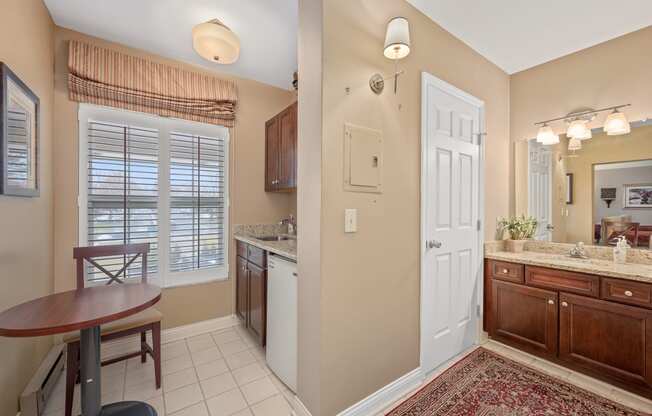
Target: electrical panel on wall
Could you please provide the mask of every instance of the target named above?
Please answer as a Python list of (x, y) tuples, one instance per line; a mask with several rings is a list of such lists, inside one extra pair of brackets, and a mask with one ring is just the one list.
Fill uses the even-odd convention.
[(383, 145), (383, 140), (381, 131), (345, 123), (344, 142), (344, 190), (354, 192), (381, 193), (382, 189)]

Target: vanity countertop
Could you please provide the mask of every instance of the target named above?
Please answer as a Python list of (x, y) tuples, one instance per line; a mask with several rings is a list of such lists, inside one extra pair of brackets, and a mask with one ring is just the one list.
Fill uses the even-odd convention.
[(515, 253), (503, 251), (491, 251), (487, 250), (485, 253), (485, 258), (495, 260), (564, 270), (582, 273), (587, 273), (616, 278), (652, 283), (652, 265), (635, 263), (617, 264), (610, 260), (594, 258), (583, 259), (573, 258), (567, 254), (530, 251), (526, 251), (519, 253)]
[(296, 262), (297, 260), (297, 242), (295, 238), (291, 238), (287, 240), (275, 241), (265, 241), (258, 239), (253, 235), (242, 233), (235, 233), (234, 238), (245, 243), (258, 247), (264, 250), (287, 258)]

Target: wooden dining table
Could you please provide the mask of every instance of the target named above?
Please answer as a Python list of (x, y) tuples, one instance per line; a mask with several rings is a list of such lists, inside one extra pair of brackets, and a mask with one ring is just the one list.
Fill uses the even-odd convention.
[(101, 405), (101, 382), (100, 329), (101, 325), (133, 315), (150, 307), (159, 301), (161, 297), (160, 287), (145, 283), (95, 286), (52, 294), (20, 304), (0, 313), (0, 336), (11, 337), (30, 337), (54, 335), (77, 330), (81, 331), (80, 346), (80, 372), (82, 416), (108, 416), (112, 415), (127, 416), (156, 416), (155, 409), (146, 403), (130, 401)]

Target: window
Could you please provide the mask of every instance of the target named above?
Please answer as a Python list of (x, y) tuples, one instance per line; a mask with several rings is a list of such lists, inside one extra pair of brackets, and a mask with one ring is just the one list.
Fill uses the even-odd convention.
[[(224, 231), (228, 229), (228, 129), (221, 127), (81, 104), (79, 113), (80, 127), (80, 245), (100, 245), (151, 242), (148, 260), (148, 277), (158, 279), (167, 287), (226, 279), (228, 275), (228, 241)], [(123, 267), (125, 258), (104, 259), (102, 266), (114, 272)], [(103, 283), (107, 276), (89, 267), (86, 278), (89, 283)], [(140, 273), (140, 264), (138, 260), (129, 266), (126, 272), (127, 279)]]

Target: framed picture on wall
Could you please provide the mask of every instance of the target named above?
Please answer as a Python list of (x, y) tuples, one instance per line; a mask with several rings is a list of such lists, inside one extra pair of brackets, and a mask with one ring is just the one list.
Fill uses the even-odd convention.
[(624, 208), (652, 208), (652, 184), (630, 184), (623, 186), (624, 190), (624, 202), (623, 204)]
[(567, 173), (566, 176), (566, 204), (573, 204), (573, 173)]
[(0, 194), (13, 196), (34, 197), (39, 195), (39, 116), (40, 106), (39, 99), (16, 74), (12, 72), (6, 64), (0, 62), (0, 114), (1, 118), (0, 141), (1, 148), (0, 155)]

